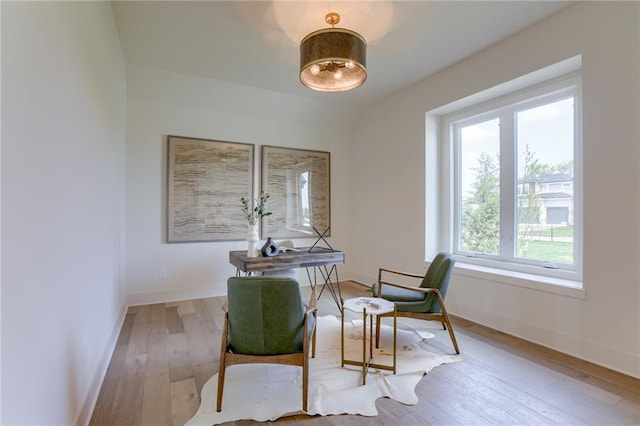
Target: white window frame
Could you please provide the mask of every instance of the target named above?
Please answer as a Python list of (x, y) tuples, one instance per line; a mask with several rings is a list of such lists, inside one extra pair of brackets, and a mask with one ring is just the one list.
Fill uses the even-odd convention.
[[(441, 143), (441, 187), (444, 191), (441, 198), (441, 210), (439, 214), (443, 231), (439, 245), (454, 253), (460, 262), (473, 266), (508, 271), (516, 275), (524, 274), (546, 278), (542, 280), (546, 283), (565, 285), (570, 282), (570, 287), (582, 288), (582, 150), (582, 118), (581, 75), (577, 71), (496, 97), (489, 100), (483, 100), (440, 116)], [(551, 263), (500, 255), (488, 255), (457, 251), (456, 247), (458, 223), (460, 216), (459, 207), (455, 204), (458, 198), (457, 177), (459, 172), (457, 162), (458, 154), (452, 131), (456, 123), (470, 124), (483, 121), (491, 117), (497, 117), (505, 108), (509, 108), (507, 114), (567, 98), (572, 95), (575, 101), (574, 136), (574, 261), (572, 265), (560, 264), (556, 265)], [(500, 180), (501, 190), (514, 194), (515, 176), (516, 168), (515, 164), (503, 171), (502, 163)], [(510, 208), (501, 215), (501, 237), (514, 228), (515, 212)], [(501, 158), (515, 158), (513, 143), (505, 144), (501, 142)], [(513, 132), (513, 128), (501, 128), (501, 132)], [(504, 199), (501, 195), (501, 211)], [(501, 245), (508, 242), (501, 239)], [(514, 123), (510, 119), (508, 127)]]

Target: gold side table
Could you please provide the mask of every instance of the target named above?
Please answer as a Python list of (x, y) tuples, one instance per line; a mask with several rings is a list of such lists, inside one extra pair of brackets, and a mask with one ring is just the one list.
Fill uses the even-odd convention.
[[(359, 297), (342, 301), (341, 347), (342, 368), (345, 364), (358, 366), (362, 366), (362, 384), (365, 385), (367, 372), (370, 367), (378, 369), (392, 371), (395, 375), (396, 371), (396, 353), (397, 325), (396, 308), (395, 304), (384, 299), (371, 297)], [(393, 364), (389, 365), (373, 363), (373, 326), (376, 315), (393, 312)], [(353, 312), (362, 313), (363, 317), (363, 335), (362, 360), (353, 360), (345, 359), (344, 334), (344, 329), (345, 309)], [(369, 321), (369, 349), (367, 355), (367, 321)]]

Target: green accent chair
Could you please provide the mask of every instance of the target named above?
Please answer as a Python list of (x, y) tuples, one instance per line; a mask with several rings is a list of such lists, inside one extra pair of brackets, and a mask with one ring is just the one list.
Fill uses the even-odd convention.
[[(424, 276), (416, 274), (383, 268), (379, 268), (378, 279), (372, 288), (372, 295), (394, 302), (397, 308), (397, 316), (439, 321), (446, 331), (447, 328), (456, 353), (460, 353), (453, 329), (448, 316), (444, 302), (455, 260), (452, 254), (441, 252), (436, 255)], [(402, 277), (413, 279), (422, 279), (419, 287), (391, 282), (388, 277), (397, 281)], [(376, 339), (376, 347), (379, 346), (379, 334), (381, 317), (393, 316), (393, 312), (377, 316)]]
[(219, 369), (217, 403), (217, 411), (221, 412), (226, 368), (236, 364), (255, 363), (269, 363), (299, 366), (303, 368), (302, 393), (303, 411), (307, 410), (309, 355), (315, 359), (317, 311), (314, 299), (307, 307), (302, 301), (298, 282), (294, 279), (278, 277), (231, 277), (227, 283), (227, 299), (221, 346)]

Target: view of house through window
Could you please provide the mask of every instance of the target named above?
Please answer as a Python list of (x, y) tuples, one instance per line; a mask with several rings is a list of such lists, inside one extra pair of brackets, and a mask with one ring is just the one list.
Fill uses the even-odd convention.
[(559, 89), (555, 85), (551, 91), (513, 97), (507, 102), (476, 106), (465, 113), (452, 114), (445, 119), (454, 153), (454, 212), (453, 237), (455, 254), (504, 261), (514, 264), (537, 265), (552, 269), (575, 270), (577, 247), (575, 182), (576, 148), (576, 124), (577, 83), (573, 82)]
[(574, 96), (565, 99), (517, 112), (515, 116), (516, 123), (517, 165), (517, 220), (516, 253), (518, 257), (554, 262), (573, 264), (573, 204)]

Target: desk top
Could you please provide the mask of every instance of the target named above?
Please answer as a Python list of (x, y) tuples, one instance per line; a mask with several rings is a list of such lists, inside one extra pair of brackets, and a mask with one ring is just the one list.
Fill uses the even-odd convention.
[(319, 266), (331, 264), (345, 264), (345, 254), (343, 251), (327, 249), (319, 247), (314, 247), (310, 253), (308, 248), (301, 247), (293, 251), (282, 252), (276, 256), (266, 257), (261, 256), (255, 257), (246, 257), (247, 251), (229, 251), (229, 262), (242, 272), (251, 272), (277, 270), (283, 270), (297, 268)]

